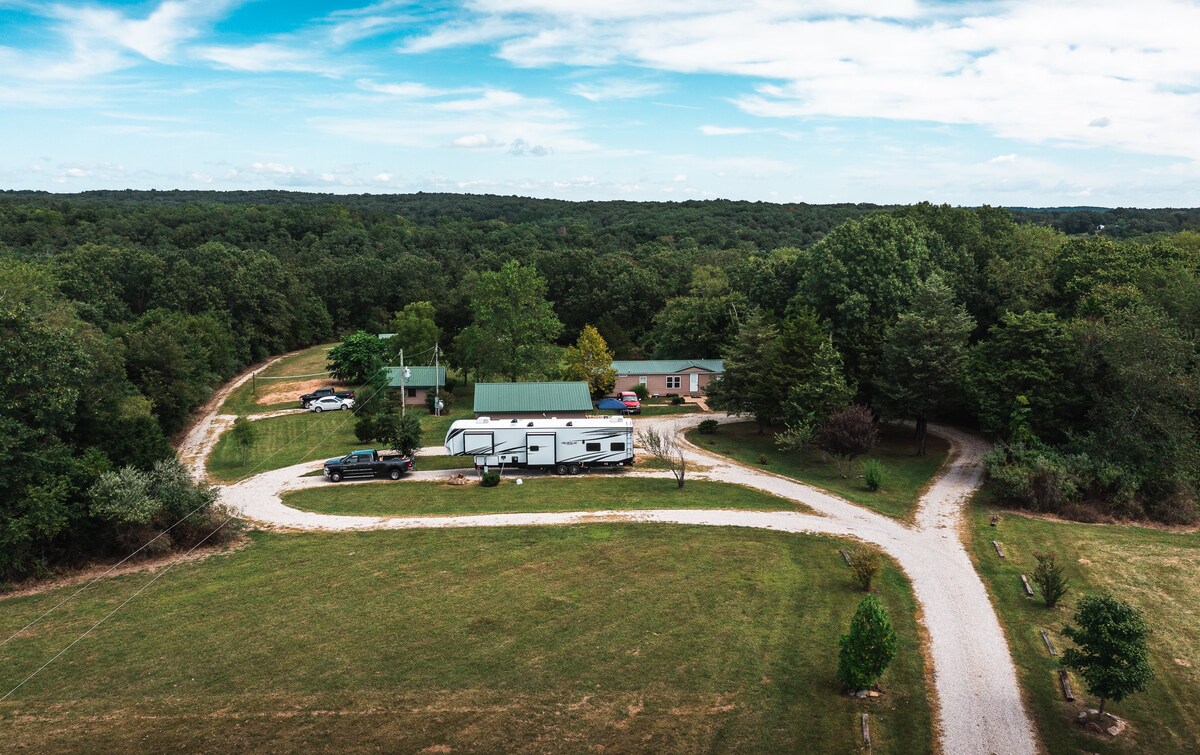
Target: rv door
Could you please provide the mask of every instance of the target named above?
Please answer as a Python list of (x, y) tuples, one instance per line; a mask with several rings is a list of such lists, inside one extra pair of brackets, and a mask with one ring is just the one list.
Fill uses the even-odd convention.
[(530, 466), (551, 466), (556, 462), (555, 445), (556, 433), (528, 433), (526, 437), (526, 448), (527, 452), (526, 463)]

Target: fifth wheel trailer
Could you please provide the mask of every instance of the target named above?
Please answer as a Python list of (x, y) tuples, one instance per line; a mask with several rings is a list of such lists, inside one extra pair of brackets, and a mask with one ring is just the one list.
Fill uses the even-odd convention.
[(631, 465), (634, 459), (633, 446), (633, 421), (627, 417), (613, 417), (593, 419), (530, 419), (494, 420), (488, 417), (456, 421), (451, 426), (444, 441), (447, 454), (453, 456), (472, 456), (477, 467), (507, 466), (553, 470), (559, 474), (575, 474), (590, 467)]

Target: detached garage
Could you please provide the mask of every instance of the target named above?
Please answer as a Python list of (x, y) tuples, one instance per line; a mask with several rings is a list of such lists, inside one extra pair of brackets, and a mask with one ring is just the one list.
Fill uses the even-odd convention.
[(536, 419), (555, 417), (563, 418), (584, 417), (594, 411), (587, 383), (580, 381), (572, 382), (476, 383), (474, 398), (474, 413), (476, 417)]

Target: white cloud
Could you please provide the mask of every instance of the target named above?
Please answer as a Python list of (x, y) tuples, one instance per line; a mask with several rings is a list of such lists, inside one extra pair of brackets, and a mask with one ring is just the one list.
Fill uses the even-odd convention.
[(756, 0), (734, 3), (709, 0), (475, 0), (468, 6), (479, 15), (473, 38), (462, 23), (438, 29), (412, 44), (456, 45), (498, 40), (498, 56), (518, 66), (628, 64), (651, 70), (742, 76), (757, 80), (757, 87), (733, 100), (746, 113), (767, 119), (858, 118), (979, 126), (999, 137), (1029, 142), (1103, 148), (1200, 159), (1200, 48), (1193, 39), (1200, 24), (1200, 4), (1183, 0), (1064, 0), (1053, 4), (1029, 0), (983, 4), (919, 3), (915, 1), (829, 3)]
[(610, 79), (591, 83), (576, 83), (569, 91), (573, 94), (594, 102), (608, 100), (633, 99), (659, 94), (665, 91), (665, 85), (656, 82)]
[(443, 111), (482, 111), (512, 108), (518, 106), (531, 104), (528, 100), (516, 92), (502, 90), (486, 90), (481, 97), (448, 101), (436, 103), (431, 107)]
[(710, 136), (741, 135), (754, 133), (762, 131), (761, 129), (755, 129), (744, 127), (721, 127), (707, 124), (699, 126), (699, 130), (703, 135)]
[(480, 133), (475, 133), (458, 137), (452, 140), (451, 145), (455, 147), (471, 149), (503, 146), (503, 144), (494, 140), (486, 134)]
[(278, 42), (261, 42), (246, 46), (208, 46), (197, 49), (196, 54), (201, 58), (212, 62), (223, 68), (239, 71), (259, 73), (274, 72), (300, 72), (336, 75), (340, 68), (322, 61), (319, 52)]
[(1017, 154), (1006, 154), (1004, 155), (999, 155), (992, 158), (987, 161), (988, 163), (993, 164), (1015, 163), (1017, 159)]
[(359, 79), (356, 83), (359, 89), (369, 92), (390, 95), (395, 97), (421, 99), (441, 96), (462, 91), (463, 90), (447, 90), (435, 89), (419, 82), (380, 83), (367, 79)]

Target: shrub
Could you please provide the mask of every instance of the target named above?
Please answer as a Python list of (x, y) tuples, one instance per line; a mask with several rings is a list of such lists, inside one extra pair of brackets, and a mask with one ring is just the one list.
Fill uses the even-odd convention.
[(443, 392), (443, 399), (446, 394), (452, 394), (458, 382), (457, 378), (448, 374), (447, 374), (444, 381)]
[(864, 592), (870, 592), (874, 580), (879, 574), (882, 564), (882, 557), (878, 550), (865, 545), (860, 545), (848, 550), (847, 554), (849, 558), (851, 572), (854, 580)]
[(698, 427), (698, 431), (702, 434), (710, 435), (715, 433), (719, 425), (718, 420), (708, 419), (699, 423)]
[(684, 399), (680, 396), (676, 396), (672, 398), (672, 405), (681, 405), (685, 403)]
[(839, 458), (841, 462), (838, 466), (843, 478), (849, 474), (851, 461), (868, 452), (874, 447), (878, 439), (878, 430), (870, 410), (860, 404), (851, 406), (832, 413), (819, 425), (816, 437), (816, 444), (823, 450)]
[(760, 453), (758, 457), (758, 463), (761, 465), (765, 465), (769, 463), (768, 456), (764, 453)]
[(499, 472), (494, 471), (484, 472), (481, 478), (481, 485), (484, 487), (494, 487), (498, 486), (501, 480), (501, 476)]
[(885, 465), (877, 459), (868, 459), (863, 462), (864, 481), (869, 490), (873, 491), (877, 491), (886, 483), (887, 471)]
[(645, 401), (649, 396), (649, 392), (645, 384), (637, 384), (631, 389), (633, 393), (635, 393), (640, 401)]
[(1053, 608), (1061, 597), (1066, 593), (1069, 587), (1069, 581), (1064, 575), (1064, 569), (1056, 561), (1057, 554), (1053, 552), (1035, 552), (1034, 554), (1037, 564), (1033, 571), (1033, 580), (1042, 596), (1047, 608)]
[(874, 685), (893, 659), (897, 645), (897, 637), (885, 610), (873, 595), (868, 595), (860, 604), (852, 620), (849, 633), (841, 637), (839, 642), (840, 648), (836, 678), (848, 689), (854, 691), (866, 689)]

